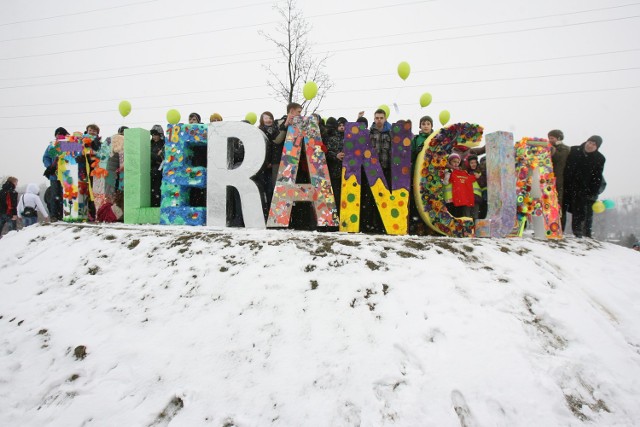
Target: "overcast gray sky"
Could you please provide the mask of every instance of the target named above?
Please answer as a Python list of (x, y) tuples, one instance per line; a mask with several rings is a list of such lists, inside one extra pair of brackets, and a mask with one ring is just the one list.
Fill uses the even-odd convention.
[[(400, 113), (391, 112), (390, 121), (411, 118), (416, 132), (421, 115), (436, 117), (443, 108), (451, 111), (451, 123), (466, 121), (482, 124), (486, 133), (501, 130), (513, 132), (516, 139), (526, 136), (544, 137), (551, 128), (563, 129), (567, 145), (578, 145), (594, 133), (603, 136), (602, 153), (608, 158), (604, 173), (609, 184), (604, 198), (640, 193), (637, 175), (637, 115), (640, 110), (640, 1), (590, 0), (490, 1), (460, 0), (347, 2), (332, 0), (317, 2), (299, 0), (299, 6), (313, 26), (311, 37), (316, 53), (331, 52), (327, 70), (335, 84), (320, 108), (321, 115), (355, 119), (359, 110), (365, 110), (370, 119), (378, 105), (398, 103)], [(88, 123), (97, 122), (104, 138), (114, 133), (120, 125), (150, 128), (154, 123), (166, 124), (166, 110), (176, 107), (184, 118), (193, 110), (205, 118), (217, 111), (227, 120), (241, 120), (247, 112), (272, 111), (276, 117), (284, 114), (285, 104), (271, 98), (263, 65), (275, 63), (280, 57), (257, 31), (272, 31), (278, 18), (270, 1), (155, 0), (95, 2), (62, 0), (55, 2), (39, 0), (29, 2), (4, 0), (0, 26), (0, 125), (4, 130), (0, 175), (16, 175), (22, 183), (43, 181), (41, 156), (56, 127), (63, 126), (71, 132), (84, 129)], [(400, 61), (408, 61), (413, 69), (407, 81), (400, 80), (395, 69)], [(118, 102), (126, 99), (132, 103), (132, 113), (123, 120), (118, 113)], [(420, 109), (419, 96), (426, 91), (433, 95), (432, 105)]]

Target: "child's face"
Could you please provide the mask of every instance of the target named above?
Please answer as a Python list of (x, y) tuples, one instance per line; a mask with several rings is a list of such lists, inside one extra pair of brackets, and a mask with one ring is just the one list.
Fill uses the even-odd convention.
[(87, 129), (87, 132), (89, 135), (96, 136), (98, 135), (98, 133), (97, 129), (91, 127)]
[(432, 124), (428, 121), (425, 120), (425, 121), (421, 123), (420, 128), (420, 130), (424, 133), (430, 133), (432, 130)]
[(478, 163), (477, 160), (471, 160), (470, 159), (469, 164), (470, 169), (474, 170), (478, 167)]
[(456, 158), (450, 159), (450, 161), (449, 162), (454, 169), (460, 168), (459, 167), (461, 161), (460, 158), (454, 157)]

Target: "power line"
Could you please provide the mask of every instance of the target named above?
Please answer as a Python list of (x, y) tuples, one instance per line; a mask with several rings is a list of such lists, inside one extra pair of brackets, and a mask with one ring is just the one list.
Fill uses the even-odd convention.
[[(597, 74), (613, 72), (631, 71), (640, 69), (640, 67), (630, 67), (628, 68), (624, 68), (604, 70), (586, 71), (570, 73), (565, 73), (551, 74), (532, 76), (511, 77), (492, 79), (473, 80), (441, 83), (434, 83), (415, 85), (408, 85), (388, 87), (376, 87), (376, 90), (390, 90), (408, 88), (418, 88), (428, 86), (445, 86), (465, 84), (511, 81), (556, 77), (562, 77), (582, 75)], [(347, 93), (356, 91), (360, 91), (363, 89), (345, 89), (347, 90), (334, 91), (331, 93)]]
[[(4, 58), (0, 58), (1, 61), (30, 58), (77, 52), (113, 47), (125, 46), (163, 40), (188, 37), (196, 35), (200, 35), (209, 34), (221, 31), (226, 31), (230, 29), (222, 29), (224, 30), (208, 30), (189, 33), (179, 35), (158, 37), (149, 39), (125, 42), (92, 47), (53, 52), (49, 52), (41, 54), (28, 55)], [(279, 21), (271, 21), (269, 22), (235, 27), (229, 28), (232, 29), (240, 29), (261, 26), (277, 22)], [(391, 7), (396, 8), (401, 6), (410, 5), (423, 2), (415, 2), (410, 2), (377, 7), (377, 9), (389, 8)], [(337, 13), (354, 13), (356, 12), (370, 10), (370, 8), (361, 8), (363, 9), (340, 12)], [(159, 0), (150, 0), (154, 2)]]
[(73, 13), (70, 13), (62, 15), (58, 15), (21, 21), (17, 21), (0, 24), (0, 27), (17, 24), (33, 22), (37, 22), (46, 20), (59, 18), (63, 17), (74, 16), (116, 9), (139, 5), (141, 4), (154, 3), (160, 0), (148, 0), (135, 3), (131, 3), (123, 5), (115, 6)]
[[(83, 30), (73, 30), (55, 33), (51, 33), (42, 35), (19, 37), (0, 40), (0, 43), (5, 42), (27, 40), (72, 34), (77, 35), (80, 33), (97, 31), (107, 29), (111, 30), (118, 28), (134, 25), (150, 23), (170, 20), (173, 21), (179, 18), (189, 17), (193, 18), (194, 15), (192, 11), (191, 13), (151, 19), (130, 22), (128, 23), (115, 24), (98, 27), (98, 26)], [(217, 8), (205, 11), (198, 11), (198, 17), (212, 13), (216, 13), (250, 7), (258, 6), (272, 3), (270, 2), (260, 2), (247, 5), (225, 8)], [(216, 30), (220, 32), (225, 30)]]
[[(640, 89), (640, 86), (627, 86), (627, 87), (592, 89), (572, 91), (541, 93), (526, 95), (513, 95), (493, 97), (483, 98), (474, 98), (458, 100), (447, 100), (439, 101), (439, 103), (450, 103), (469, 102), (486, 101), (506, 99), (512, 99), (555, 96), (564, 95), (605, 92), (627, 90)], [(4, 131), (13, 130), (51, 129), (55, 129), (59, 124), (48, 126), (11, 127), (3, 127)], [(349, 110), (358, 111), (364, 107), (360, 105), (359, 106), (323, 108), (323, 110)], [(119, 127), (124, 123), (110, 123), (106, 124), (102, 124), (103, 127), (110, 126)], [(157, 120), (150, 122), (135, 122), (137, 123), (148, 124), (157, 123)], [(404, 103), (399, 106), (410, 106), (416, 103)], [(81, 128), (85, 126), (85, 125), (75, 127)]]
[[(229, 63), (225, 64), (216, 64), (200, 66), (183, 67), (175, 69), (150, 72), (145, 72), (128, 74), (116, 76), (102, 77), (92, 78), (51, 83), (41, 83), (20, 85), (0, 87), (0, 89), (9, 89), (38, 86), (47, 86), (88, 81), (110, 79), (133, 76), (146, 75), (188, 70), (198, 68), (205, 68), (214, 67), (222, 65), (231, 65), (236, 63)], [(521, 29), (471, 35), (448, 37), (418, 41), (410, 42), (403, 42), (384, 45), (366, 46), (359, 47), (359, 50), (394, 46), (400, 44), (412, 44), (457, 39), (511, 33), (530, 31), (545, 29), (558, 28), (551, 26), (546, 26), (527, 29)], [(570, 24), (566, 24), (565, 27), (575, 25), (585, 25), (589, 24), (613, 21), (638, 18), (640, 15), (634, 15), (636, 16), (608, 19)], [(261, 53), (264, 51), (254, 51), (254, 52), (230, 54), (226, 55), (222, 55), (219, 57), (226, 57)], [(346, 51), (352, 51), (351, 47), (346, 49), (341, 49), (325, 52), (328, 53)], [(239, 62), (255, 62), (255, 59), (244, 61)]]
[[(638, 70), (640, 67), (629, 67), (631, 68), (614, 69), (568, 73), (549, 74), (534, 76), (527, 76), (497, 79), (491, 79), (437, 83), (430, 83), (429, 86), (446, 86), (466, 84), (472, 84), (494, 82), (522, 80), (557, 77), (562, 77), (617, 72)], [(9, 119), (33, 117), (42, 117), (62, 115), (103, 113), (115, 111), (112, 109), (106, 110), (70, 112), (34, 114), (10, 116), (0, 116), (0, 119)], [(232, 103), (251, 101), (259, 101), (267, 99), (271, 99), (271, 97), (260, 97), (256, 98), (250, 98), (227, 100), (215, 100), (216, 104), (222, 105)], [(375, 89), (380, 91), (385, 90), (392, 90), (406, 88), (412, 88), (423, 87), (426, 85), (412, 85), (410, 86), (404, 86), (382, 87)], [(138, 107), (137, 110), (148, 110), (164, 108), (175, 108), (175, 104), (147, 107)], [(330, 94), (341, 93), (361, 92), (364, 89), (346, 89), (332, 92)], [(203, 102), (191, 103), (188, 105), (211, 105), (211, 101)]]
[[(385, 38), (398, 36), (442, 31), (454, 29), (466, 28), (484, 26), (512, 22), (518, 22), (541, 19), (547, 19), (545, 18), (579, 14), (588, 12), (632, 6), (640, 4), (640, 3), (632, 3), (630, 4), (594, 9), (563, 13), (552, 15), (548, 15), (505, 21), (498, 21), (471, 25), (467, 26), (449, 27), (425, 31), (391, 34), (380, 36)], [(28, 77), (6, 78), (0, 78), (0, 80), (27, 80), (35, 78), (39, 78), (96, 73), (106, 71), (120, 70), (126, 68), (138, 68), (179, 63), (184, 63), (184, 60), (175, 60), (143, 65), (115, 67), (102, 69), (93, 71), (82, 71), (71, 73), (64, 73), (41, 75)], [(249, 26), (233, 27), (217, 30), (213, 30), (213, 32), (231, 30), (245, 28), (264, 24), (254, 24)], [(254, 51), (237, 54), (225, 55), (226, 56), (252, 55), (263, 51)], [(199, 61), (207, 59), (215, 59), (222, 56), (208, 56), (210, 57), (197, 58), (190, 61)], [(352, 13), (369, 9), (360, 9), (347, 11), (336, 13)], [(327, 44), (344, 43), (344, 41), (319, 43), (319, 45)], [(350, 42), (360, 40), (367, 40), (365, 39), (351, 39)], [(410, 2), (402, 5), (409, 5), (417, 2)], [(371, 46), (373, 47), (382, 47), (382, 45)], [(324, 15), (315, 15), (318, 16), (326, 16)], [(268, 24), (276, 21), (265, 23)]]
[[(390, 47), (400, 45), (427, 43), (427, 42), (451, 40), (475, 37), (495, 35), (542, 30), (547, 29), (554, 29), (598, 23), (640, 18), (640, 14), (626, 17), (603, 19), (569, 24), (565, 24), (561, 27), (553, 26), (547, 26), (524, 29), (510, 30), (471, 35), (447, 37), (409, 42), (400, 42), (383, 45), (365, 46), (366, 47), (359, 46), (359, 50), (383, 47)], [(228, 28), (220, 30), (208, 30), (172, 36), (166, 36), (136, 41), (131, 41), (107, 45), (53, 52), (4, 58), (0, 58), (1, 61), (47, 56), (106, 48), (132, 45), (156, 41), (187, 37), (195, 35), (201, 35), (221, 31), (246, 28), (256, 26), (256, 24)], [(323, 52), (328, 54), (333, 52), (352, 51), (353, 47), (344, 49), (334, 50)], [(258, 52), (250, 52), (240, 53), (239, 55), (253, 54)], [(259, 25), (265, 25), (271, 22), (267, 22)]]
[[(541, 30), (556, 29), (563, 29), (567, 27), (593, 24), (598, 23), (618, 21), (639, 18), (640, 15), (634, 15), (625, 17), (588, 21), (569, 24), (565, 24), (561, 27), (551, 25), (547, 26), (521, 29), (500, 31), (478, 34), (457, 36), (436, 38), (416, 41), (402, 42), (371, 46), (358, 46), (359, 50), (390, 47), (401, 45), (406, 45), (419, 44), (440, 41), (454, 40), (479, 37), (525, 32)], [(322, 52), (325, 53), (331, 53), (349, 51), (349, 52), (353, 51), (353, 48), (346, 48)]]
[[(533, 17), (496, 21), (488, 23), (482, 23), (476, 24), (455, 26), (421, 31), (415, 31), (377, 36), (371, 37), (353, 38), (348, 41), (350, 42), (365, 40), (369, 40), (373, 38), (383, 38), (421, 34), (444, 31), (462, 29), (492, 25), (504, 24), (551, 18), (556, 18), (562, 16), (569, 16), (592, 12), (596, 12), (613, 9), (640, 5), (640, 2), (639, 2), (622, 5), (612, 6), (592, 9), (588, 9), (577, 11), (545, 15), (541, 15)], [(318, 43), (318, 45), (325, 45), (329, 44), (344, 43), (341, 39), (340, 41)]]
[[(640, 86), (628, 86), (626, 87), (582, 90), (574, 91), (553, 92), (545, 93), (539, 93), (527, 95), (512, 95), (482, 98), (474, 98), (454, 100), (443, 100), (437, 102), (440, 104), (446, 104), (466, 102), (489, 101), (493, 100), (526, 98), (541, 97), (590, 93), (594, 93), (625, 90), (640, 89)], [(359, 111), (365, 108), (361, 105), (357, 106), (343, 107), (335, 107), (323, 108), (323, 110), (342, 110), (340, 111), (348, 110)], [(400, 106), (412, 106), (418, 104), (417, 103), (404, 103), (398, 105)], [(376, 106), (369, 108), (378, 108)]]
[[(436, 71), (442, 71), (500, 66), (561, 60), (625, 53), (640, 51), (640, 48), (585, 54), (560, 56), (556, 57), (514, 61), (508, 61), (484, 64), (471, 64), (452, 67), (443, 67), (412, 71), (412, 74), (418, 74)], [(249, 86), (185, 92), (164, 93), (164, 94), (129, 97), (126, 98), (132, 100), (138, 99), (161, 98), (161, 97), (226, 92), (260, 88), (265, 86), (263, 85)], [(62, 102), (47, 103), (27, 104), (0, 105), (0, 108), (33, 107), (41, 106), (64, 105), (77, 102), (66, 100)], [(363, 79), (373, 77), (387, 76), (388, 73), (377, 74), (342, 78), (336, 80), (342, 80)], [(107, 98), (109, 99), (88, 100), (76, 101), (85, 103), (108, 102), (116, 102), (121, 101), (121, 98)], [(396, 87), (396, 88), (409, 87), (409, 86)]]
[[(161, 74), (173, 72), (205, 68), (210, 68), (222, 66), (256, 62), (255, 58), (254, 59), (245, 60), (225, 63), (196, 66), (183, 67), (166, 70), (162, 70), (151, 72), (144, 72), (125, 74), (112, 76), (70, 80), (51, 83), (37, 83), (0, 87), (0, 90), (5, 89), (10, 89), (43, 86), (48, 86), (82, 82), (100, 80), (108, 80), (121, 78), (154, 74)], [(237, 54), (233, 54), (225, 56), (237, 56)], [(271, 58), (265, 58), (264, 61)]]

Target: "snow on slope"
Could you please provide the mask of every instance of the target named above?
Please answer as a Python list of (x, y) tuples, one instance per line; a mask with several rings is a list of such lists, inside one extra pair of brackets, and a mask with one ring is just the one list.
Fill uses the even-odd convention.
[(456, 239), (353, 235), (346, 234), (150, 226), (98, 226), (57, 224), (11, 233), (0, 240), (0, 425), (5, 426), (448, 426), (628, 426), (640, 424), (640, 253), (590, 240), (550, 242), (527, 239)]

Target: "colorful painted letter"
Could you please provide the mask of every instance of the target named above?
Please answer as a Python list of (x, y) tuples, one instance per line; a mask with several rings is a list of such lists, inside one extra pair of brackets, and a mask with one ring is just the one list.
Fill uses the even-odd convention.
[(445, 205), (443, 183), (448, 156), (455, 145), (464, 145), (469, 146), (478, 144), (482, 137), (483, 129), (480, 125), (465, 123), (456, 123), (443, 128), (430, 136), (416, 160), (414, 180), (414, 195), (419, 213), (428, 226), (438, 233), (448, 236), (457, 237), (470, 237), (474, 235), (474, 222), (472, 218), (456, 218), (451, 215)]
[(370, 141), (369, 132), (363, 123), (350, 122), (345, 125), (344, 154), (342, 176), (342, 187), (340, 221), (340, 231), (351, 232), (356, 232), (360, 231), (362, 176), (363, 172), (371, 189), (377, 208), (384, 225), (387, 234), (402, 235), (407, 233), (411, 159), (411, 143), (412, 135), (410, 122), (400, 121), (391, 126), (391, 183), (387, 182), (380, 163), (378, 154)]
[(487, 219), (476, 220), (476, 237), (495, 237), (500, 238), (508, 236), (511, 232), (516, 221), (516, 189), (513, 133), (498, 131), (486, 135), (486, 162), (488, 205)]
[[(335, 203), (324, 152), (320, 149), (321, 137), (316, 117), (305, 117), (297, 116), (288, 130), (285, 141), (267, 224), (268, 227), (288, 227), (293, 203), (299, 201), (313, 203), (317, 226), (337, 226), (338, 222)], [(296, 184), (296, 179), (300, 165), (301, 153), (304, 144), (306, 158), (311, 184)]]
[(206, 221), (206, 207), (194, 207), (190, 205), (190, 188), (206, 188), (206, 167), (192, 167), (192, 159), (193, 155), (192, 146), (207, 146), (207, 125), (199, 124), (177, 124), (169, 126), (168, 132), (169, 136), (165, 146), (165, 164), (163, 170), (162, 194), (160, 224), (187, 225), (204, 225)]
[(531, 221), (534, 229), (534, 236), (538, 238), (562, 238), (562, 234), (555, 181), (551, 159), (550, 143), (545, 139), (524, 137), (516, 145), (516, 165), (518, 222), (511, 235), (521, 236), (527, 219)]

